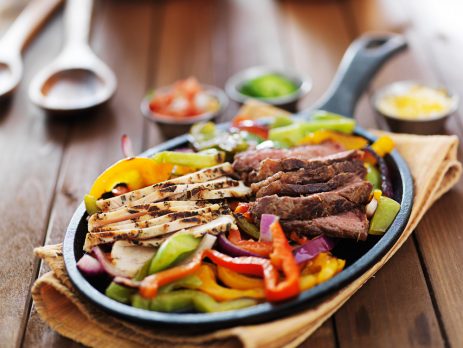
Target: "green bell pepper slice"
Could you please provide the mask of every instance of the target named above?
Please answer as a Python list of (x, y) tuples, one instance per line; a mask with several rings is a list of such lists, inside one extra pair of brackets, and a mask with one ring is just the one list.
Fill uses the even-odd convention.
[(99, 212), (100, 210), (97, 205), (96, 203), (97, 199), (94, 196), (87, 194), (84, 197), (84, 202), (88, 215), (90, 216), (94, 214)]
[(335, 120), (346, 119), (346, 117), (339, 114), (322, 110), (317, 110), (311, 115), (311, 119), (314, 120)]
[(182, 152), (168, 151), (164, 151), (156, 154), (151, 158), (159, 163), (166, 163), (183, 166), (195, 168), (206, 168), (214, 166), (224, 162), (225, 158), (225, 154), (223, 151), (219, 151), (215, 149), (210, 149), (196, 153)]
[(221, 302), (217, 302), (210, 296), (202, 292), (195, 290), (179, 290), (174, 292), (160, 294), (155, 298), (150, 300), (144, 298), (138, 294), (133, 296), (132, 306), (139, 308), (148, 309), (161, 312), (175, 312), (195, 309), (200, 312), (204, 312), (208, 313), (215, 312), (220, 312), (239, 309), (255, 305), (258, 301), (251, 299), (246, 299), (246, 298)]
[(367, 173), (366, 180), (370, 182), (373, 186), (373, 190), (377, 189), (381, 191), (381, 181), (382, 183), (381, 175), (378, 169), (373, 165), (369, 163), (365, 163), (367, 169)]
[(378, 202), (377, 208), (370, 223), (369, 234), (376, 235), (381, 235), (385, 233), (394, 220), (400, 209), (400, 204), (392, 199), (384, 196), (381, 196)]
[(237, 224), (240, 229), (241, 230), (250, 236), (258, 240), (260, 236), (260, 232), (256, 225), (253, 224), (247, 220), (247, 219), (240, 215), (236, 214), (234, 214)]
[(290, 116), (284, 115), (276, 115), (272, 120), (270, 124), (270, 128), (277, 128), (281, 127), (288, 126), (294, 123), (294, 119)]
[(149, 269), (149, 275), (163, 270), (167, 268), (179, 259), (185, 256), (197, 248), (202, 238), (195, 238), (192, 234), (188, 233), (184, 233), (180, 232), (180, 233), (175, 234), (166, 240), (161, 246), (152, 260)]
[(268, 135), (269, 140), (280, 142), (293, 145), (298, 143), (299, 141), (303, 139), (305, 135), (304, 130), (302, 127), (303, 122), (299, 122), (283, 127), (273, 128), (269, 130), (269, 137)]

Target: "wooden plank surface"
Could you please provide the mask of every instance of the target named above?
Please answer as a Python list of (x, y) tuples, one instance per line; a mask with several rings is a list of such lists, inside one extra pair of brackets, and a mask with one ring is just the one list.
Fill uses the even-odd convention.
[[(412, 0), (406, 7), (398, 0), (319, 1), (215, 0), (114, 1), (104, 0), (96, 4), (91, 46), (114, 69), (119, 80), (119, 88), (115, 98), (92, 118), (77, 122), (53, 122), (44, 117), (43, 113), (30, 105), (26, 92), (28, 83), (35, 72), (58, 53), (62, 41), (61, 14), (54, 18), (27, 51), (25, 78), (11, 105), (0, 107), (0, 144), (5, 151), (0, 157), (0, 168), (9, 168), (2, 178), (5, 185), (0, 210), (6, 214), (5, 223), (0, 226), (0, 241), (6, 252), (0, 255), (4, 267), (0, 268), (0, 292), (12, 295), (0, 298), (0, 338), (6, 347), (21, 345), (32, 347), (50, 346), (69, 347), (78, 345), (52, 332), (30, 306), (29, 288), (40, 267), (31, 254), (33, 246), (61, 241), (71, 214), (97, 174), (120, 157), (119, 140), (122, 133), (130, 134), (137, 151), (157, 144), (165, 138), (159, 127), (143, 120), (139, 112), (139, 103), (147, 88), (166, 84), (192, 74), (202, 81), (221, 86), (232, 73), (253, 65), (267, 65), (291, 68), (313, 77), (314, 87), (301, 106), (308, 106), (326, 89), (347, 46), (358, 34), (370, 30), (391, 30), (405, 32), (413, 48), (385, 68), (373, 83), (372, 90), (383, 84), (405, 78), (418, 78), (428, 81), (441, 80), (463, 93), (462, 72), (453, 69), (463, 57), (458, 48), (462, 40), (458, 16), (450, 15), (450, 21), (445, 20), (449, 10), (457, 14), (460, 6), (449, 0), (444, 0), (445, 6), (437, 6), (431, 1)], [(461, 272), (463, 239), (456, 236), (463, 219), (461, 202), (463, 190), (461, 182), (457, 189), (443, 198), (431, 211), (418, 228), (416, 238), (409, 241), (400, 252), (332, 318), (300, 347), (425, 346), (462, 346), (463, 303), (460, 290), (463, 280)], [(378, 123), (365, 95), (356, 111), (363, 126), (376, 127)], [(447, 130), (462, 136), (461, 118), (450, 119)], [(230, 118), (239, 107), (233, 103), (221, 120)], [(22, 209), (9, 209), (11, 200)], [(13, 230), (16, 238), (8, 238)], [(456, 212), (449, 217), (449, 210)]]
[[(98, 174), (108, 166), (122, 157), (120, 149), (120, 137), (122, 133), (130, 134), (136, 149), (140, 149), (143, 120), (138, 110), (138, 102), (145, 91), (148, 65), (149, 33), (152, 13), (148, 3), (133, 6), (127, 2), (115, 2), (103, 1), (96, 6), (92, 40), (92, 46), (96, 52), (115, 71), (119, 83), (116, 95), (107, 106), (98, 112), (91, 119), (73, 123), (66, 149), (59, 177), (50, 220), (46, 244), (57, 243), (63, 240), (67, 225), (74, 211)], [(33, 308), (24, 338), (24, 346), (29, 347), (70, 346), (75, 345), (53, 332), (40, 319)]]
[[(410, 44), (409, 51), (392, 67), (379, 76), (376, 82), (376, 86), (397, 80), (412, 79), (433, 83), (443, 83), (461, 93), (463, 89), (461, 83), (463, 76), (459, 69), (455, 69), (463, 57), (457, 48), (463, 39), (459, 20), (456, 15), (461, 7), (457, 2), (436, 3), (431, 1), (413, 1), (404, 6), (402, 1), (386, 1), (382, 0), (366, 1), (352, 1), (354, 13), (359, 30), (364, 31), (373, 29), (398, 30), (405, 34)], [(431, 294), (444, 343), (456, 347), (463, 346), (461, 331), (463, 320), (463, 302), (461, 298), (461, 287), (463, 276), (459, 270), (463, 259), (462, 253), (463, 239), (458, 234), (459, 228), (463, 223), (463, 208), (461, 204), (463, 197), (463, 184), (461, 180), (454, 189), (437, 202), (420, 223), (415, 233), (415, 238), (419, 256), (422, 261), (423, 271)], [(459, 112), (447, 122), (446, 134), (457, 134), (462, 140), (462, 108)], [(371, 17), (382, 20), (371, 21)], [(459, 157), (461, 161), (461, 144)]]
[[(2, 248), (0, 255), (0, 333), (0, 340), (10, 346), (19, 343), (27, 316), (29, 304), (29, 288), (37, 273), (37, 264), (32, 254), (32, 248), (43, 243), (47, 226), (50, 204), (54, 194), (57, 174), (61, 161), (64, 143), (68, 129), (67, 125), (47, 121), (40, 112), (30, 105), (27, 95), (28, 84), (35, 72), (53, 57), (59, 49), (60, 33), (53, 28), (61, 23), (55, 17), (34, 43), (29, 48), (26, 55), (23, 80), (10, 104), (1, 104), (0, 109), (0, 144), (2, 151), (0, 158), (1, 177), (2, 181), (0, 208), (4, 220), (0, 225), (0, 244)], [(48, 49), (44, 51), (42, 45), (48, 45)]]

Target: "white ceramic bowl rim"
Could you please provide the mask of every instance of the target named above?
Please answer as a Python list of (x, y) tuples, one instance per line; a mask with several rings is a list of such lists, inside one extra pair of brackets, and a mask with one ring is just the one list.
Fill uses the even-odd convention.
[(172, 89), (173, 85), (171, 85), (160, 87), (147, 94), (143, 99), (140, 106), (143, 116), (151, 122), (158, 122), (166, 124), (189, 125), (193, 124), (197, 122), (209, 120), (221, 114), (227, 108), (229, 101), (224, 91), (218, 87), (206, 84), (201, 84), (204, 90), (204, 91), (217, 98), (220, 108), (214, 112), (209, 111), (195, 116), (181, 117), (165, 115), (151, 111), (149, 105), (152, 95), (157, 91)]

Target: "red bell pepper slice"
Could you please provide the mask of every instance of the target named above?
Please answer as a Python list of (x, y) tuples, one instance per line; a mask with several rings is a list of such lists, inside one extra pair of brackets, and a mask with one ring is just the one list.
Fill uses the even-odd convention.
[(278, 268), (283, 270), (286, 279), (282, 281), (277, 285), (275, 284), (267, 289), (267, 299), (270, 301), (278, 301), (297, 296), (300, 292), (300, 269), (293, 255), (291, 246), (290, 246), (282, 228), (278, 220), (277, 219), (270, 227), (273, 239), (273, 251), (270, 257), (271, 262)]
[(272, 251), (273, 247), (272, 242), (260, 242), (252, 240), (242, 240), (239, 230), (231, 230), (228, 237), (229, 241), (237, 246), (243, 249), (253, 253), (264, 257), (268, 257)]
[[(264, 280), (266, 299), (271, 302), (280, 301), (296, 296), (300, 293), (300, 269), (294, 258), (291, 248), (278, 221), (277, 221), (270, 226), (272, 232), (273, 240), (273, 251), (270, 256), (271, 260), (257, 257), (231, 257), (223, 254), (215, 250), (207, 249), (195, 257), (192, 262), (157, 273), (147, 277), (141, 282), (140, 289), (140, 294), (146, 298), (152, 298), (156, 296), (159, 287), (186, 276), (195, 273), (201, 265), (203, 258), (207, 257), (216, 264), (230, 269), (236, 272), (250, 275), (263, 276)], [(285, 280), (279, 282), (279, 274), (275, 266), (282, 269), (285, 276)]]

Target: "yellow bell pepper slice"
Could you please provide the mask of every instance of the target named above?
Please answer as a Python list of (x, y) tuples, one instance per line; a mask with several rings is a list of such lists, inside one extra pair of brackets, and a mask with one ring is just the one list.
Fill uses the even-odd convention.
[(217, 269), (218, 277), (224, 284), (233, 289), (246, 290), (258, 288), (264, 288), (264, 283), (262, 279), (246, 276), (239, 273), (233, 271), (226, 267), (218, 266)]
[(149, 158), (135, 157), (131, 157), (120, 160), (108, 168), (95, 180), (89, 193), (92, 196), (98, 199), (105, 193), (111, 191), (117, 184), (124, 183), (127, 185), (130, 191), (134, 190), (167, 180), (168, 180), (171, 174), (173, 166), (170, 164), (166, 164), (158, 163)]
[(381, 157), (383, 157), (394, 149), (395, 145), (394, 142), (391, 137), (387, 136), (380, 136), (371, 146), (371, 147), (375, 153)]
[(299, 143), (302, 144), (319, 144), (325, 141), (331, 140), (336, 142), (342, 145), (346, 150), (350, 150), (361, 149), (367, 146), (368, 142), (365, 138), (357, 136), (346, 134), (341, 133), (328, 130), (320, 130), (311, 133), (304, 137)]
[(215, 274), (212, 266), (207, 264), (203, 264), (200, 268), (195, 275), (201, 280), (202, 284), (198, 289), (209, 295), (218, 301), (224, 301), (237, 299), (242, 298), (264, 299), (265, 295), (264, 288), (258, 288), (243, 290), (227, 288), (222, 286), (217, 283)]
[[(328, 253), (321, 253), (312, 260), (308, 262), (303, 271), (300, 280), (300, 286), (301, 290), (307, 290), (332, 278), (333, 276), (342, 271), (345, 265), (345, 260), (339, 259)], [(259, 288), (264, 289), (264, 284), (262, 279), (255, 278), (243, 275), (224, 267), (218, 266), (217, 269), (218, 277), (224, 284), (233, 289), (246, 290)]]
[(319, 253), (313, 260), (309, 261), (302, 272), (301, 281), (301, 289), (306, 290), (314, 286), (324, 282), (330, 279), (344, 268), (345, 264), (345, 260), (339, 259), (335, 257), (328, 253)]

